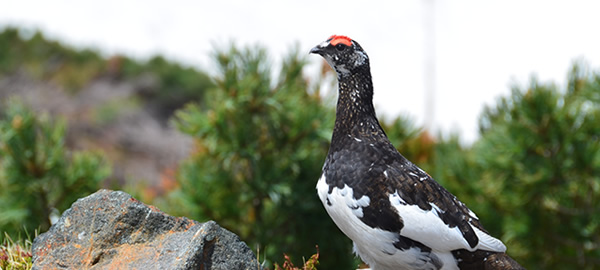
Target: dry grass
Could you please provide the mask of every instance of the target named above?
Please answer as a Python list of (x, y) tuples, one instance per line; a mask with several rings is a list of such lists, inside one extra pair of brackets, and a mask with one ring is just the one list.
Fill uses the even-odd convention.
[(7, 234), (5, 234), (5, 239), (0, 247), (0, 270), (27, 270), (32, 269), (32, 244), (31, 240), (21, 240), (13, 241), (11, 237)]
[(317, 251), (316, 254), (312, 255), (307, 261), (304, 261), (304, 265), (301, 267), (295, 267), (290, 258), (287, 254), (284, 254), (285, 261), (284, 262), (282, 267), (280, 267), (276, 262), (275, 266), (275, 270), (317, 270), (316, 266), (320, 263), (318, 262), (319, 256), (319, 250), (317, 245), (316, 247)]

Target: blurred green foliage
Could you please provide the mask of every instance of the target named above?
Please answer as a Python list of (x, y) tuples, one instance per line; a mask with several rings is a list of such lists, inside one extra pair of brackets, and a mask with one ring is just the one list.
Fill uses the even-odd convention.
[(4, 232), (13, 233), (22, 231), (29, 232), (39, 228), (43, 232), (50, 227), (52, 215), (56, 215), (65, 210), (77, 199), (96, 191), (99, 187), (99, 183), (111, 173), (106, 161), (100, 154), (91, 152), (71, 152), (66, 150), (64, 144), (65, 130), (66, 126), (64, 120), (57, 120), (53, 121), (43, 116), (36, 116), (32, 111), (17, 100), (12, 99), (2, 103), (0, 117), (0, 229), (3, 233), (0, 237), (4, 237)]
[[(180, 167), (178, 178), (180, 189), (170, 196), (178, 201), (173, 204), (181, 213), (192, 213), (191, 217), (199, 220), (214, 219), (223, 226), (237, 233), (252, 247), (258, 247), (268, 260), (280, 260), (283, 254), (308, 255), (314, 253), (314, 248), (317, 243), (323, 255), (321, 263), (325, 269), (349, 269), (353, 267), (349, 240), (342, 235), (328, 217), (315, 193), (315, 184), (320, 175), (323, 161), (327, 152), (335, 114), (332, 108), (323, 105), (322, 98), (315, 92), (306, 91), (309, 87), (302, 74), (306, 62), (293, 53), (283, 61), (278, 78), (274, 79), (265, 50), (258, 48), (239, 49), (232, 47), (215, 55), (219, 73), (216, 79), (217, 87), (208, 93), (207, 100), (211, 100), (205, 111), (196, 105), (191, 105), (177, 113), (177, 125), (184, 132), (197, 138), (197, 144), (191, 158)], [(291, 258), (301, 263), (299, 257)]]
[(531, 269), (599, 269), (600, 263), (600, 74), (587, 71), (580, 65), (574, 65), (569, 75), (566, 91), (560, 91), (554, 84), (541, 84), (534, 78), (526, 89), (514, 87), (510, 97), (500, 99), (496, 106), (486, 108), (480, 122), (481, 138), (473, 145), (473, 157), (479, 171), (479, 178), (472, 183), (480, 188), (480, 194), (486, 198), (484, 208), (479, 212), (484, 220), (495, 220), (494, 233), (502, 238), (509, 248), (509, 253)]
[(116, 62), (125, 79), (134, 78), (139, 81), (147, 80), (149, 82), (145, 82), (140, 83), (143, 88), (140, 95), (147, 104), (145, 105), (157, 110), (156, 117), (162, 117), (167, 119), (178, 109), (182, 107), (191, 100), (199, 103), (203, 101), (206, 90), (214, 87), (214, 83), (206, 73), (190, 67), (185, 67), (175, 62), (169, 61), (160, 56), (155, 56), (145, 63), (141, 63), (132, 59), (123, 57), (113, 58), (113, 62)]

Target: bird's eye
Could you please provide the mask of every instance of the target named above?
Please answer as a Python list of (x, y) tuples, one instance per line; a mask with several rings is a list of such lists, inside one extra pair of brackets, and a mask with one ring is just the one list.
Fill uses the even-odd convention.
[(341, 44), (338, 44), (335, 46), (338, 51), (344, 51), (347, 46), (343, 44), (339, 43)]

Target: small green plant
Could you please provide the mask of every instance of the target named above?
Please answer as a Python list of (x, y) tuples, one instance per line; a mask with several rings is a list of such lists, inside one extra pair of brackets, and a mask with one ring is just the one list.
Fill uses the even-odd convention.
[(67, 209), (76, 199), (89, 194), (97, 190), (100, 182), (110, 174), (110, 168), (101, 154), (90, 152), (73, 152), (66, 150), (64, 143), (66, 128), (65, 121), (59, 120), (53, 121), (46, 116), (38, 116), (30, 109), (15, 99), (11, 99), (0, 113), (0, 214), (0, 231), (14, 233), (22, 230), (29, 231), (39, 228), (44, 231), (50, 227), (52, 218), (57, 218), (59, 213)]

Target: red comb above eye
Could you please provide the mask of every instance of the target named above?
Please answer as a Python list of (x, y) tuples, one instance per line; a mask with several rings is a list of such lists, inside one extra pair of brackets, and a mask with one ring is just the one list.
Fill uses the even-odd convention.
[(348, 46), (352, 46), (352, 41), (349, 37), (345, 36), (332, 35), (329, 39), (331, 44), (334, 46), (341, 43), (342, 44), (344, 44)]

